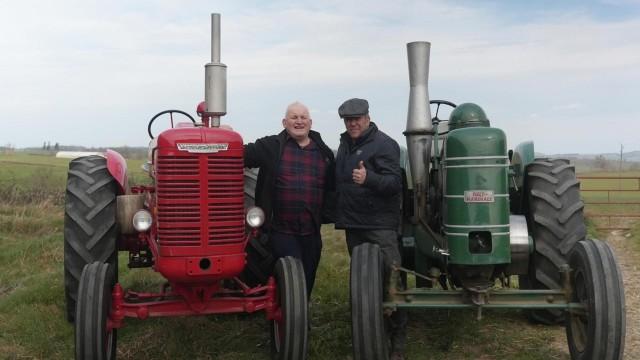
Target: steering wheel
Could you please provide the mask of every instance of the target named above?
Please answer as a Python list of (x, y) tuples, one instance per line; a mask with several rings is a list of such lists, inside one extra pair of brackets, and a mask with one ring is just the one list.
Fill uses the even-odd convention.
[(192, 116), (185, 112), (180, 110), (165, 110), (153, 116), (149, 122), (148, 127), (148, 133), (151, 139), (155, 139), (151, 131), (151, 128), (154, 121), (159, 117), (165, 114), (170, 114), (172, 129), (173, 127), (173, 113), (176, 113), (181, 114), (185, 116), (190, 119), (193, 124), (197, 123), (196, 122)]
[(430, 104), (436, 104), (437, 106), (436, 110), (435, 115), (432, 119), (432, 121), (435, 120), (439, 122), (439, 121), (443, 121), (438, 118), (438, 113), (441, 105), (446, 105), (456, 109), (457, 105), (449, 101), (443, 100), (432, 100), (431, 99)]

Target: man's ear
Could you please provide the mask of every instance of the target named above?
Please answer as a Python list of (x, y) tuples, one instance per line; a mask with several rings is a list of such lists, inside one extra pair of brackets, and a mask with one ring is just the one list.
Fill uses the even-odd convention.
[(282, 125), (285, 129), (286, 127), (286, 118), (283, 118), (282, 121)]
[(313, 122), (311, 118), (309, 118), (310, 129), (312, 126), (312, 124)]

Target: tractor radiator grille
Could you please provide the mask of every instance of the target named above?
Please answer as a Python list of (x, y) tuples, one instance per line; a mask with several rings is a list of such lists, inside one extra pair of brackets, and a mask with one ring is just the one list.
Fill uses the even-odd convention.
[(158, 210), (158, 241), (161, 246), (205, 246), (237, 243), (244, 241), (244, 220), (243, 161), (241, 157), (226, 157), (207, 155), (190, 155), (183, 156), (158, 156), (156, 168), (156, 191)]

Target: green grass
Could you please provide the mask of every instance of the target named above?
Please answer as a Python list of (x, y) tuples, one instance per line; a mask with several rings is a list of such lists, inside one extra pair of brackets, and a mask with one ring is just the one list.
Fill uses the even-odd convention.
[[(10, 357), (59, 358), (72, 358), (73, 344), (73, 328), (64, 319), (64, 308), (62, 278), (62, 231), (59, 220), (63, 215), (61, 209), (44, 209), (38, 215), (50, 220), (48, 234), (36, 232), (24, 235), (3, 231), (0, 240), (0, 340), (0, 352)], [(530, 325), (520, 312), (485, 312), (483, 321), (476, 321), (474, 312), (412, 311), (409, 327), (408, 353), (412, 359), (460, 359), (491, 358), (538, 359), (565, 358), (562, 351), (545, 345), (551, 343), (564, 344), (563, 328)], [(250, 315), (235, 315), (152, 319), (144, 321), (127, 319), (125, 327), (119, 331), (118, 354), (120, 359), (159, 358), (267, 359), (270, 348), (267, 323), (262, 313)], [(327, 226), (324, 230), (325, 245), (317, 283), (312, 299), (311, 315), (313, 327), (309, 339), (309, 359), (348, 359), (351, 353), (350, 316), (348, 302), (348, 273), (349, 261), (342, 233)], [(126, 288), (150, 290), (160, 287), (162, 278), (148, 269), (126, 270), (124, 253), (120, 255), (120, 279)]]
[[(55, 201), (22, 201), (0, 197), (0, 353), (2, 358), (73, 359), (73, 327), (64, 320), (63, 267), (63, 205)], [(521, 311), (485, 311), (479, 322), (474, 311), (424, 311), (410, 311), (407, 351), (409, 359), (567, 359), (564, 328), (531, 325)], [(262, 313), (250, 314), (151, 319), (143, 321), (128, 319), (118, 335), (118, 359), (268, 359), (270, 348), (267, 321)], [(351, 359), (351, 341), (348, 276), (350, 260), (346, 250), (343, 232), (334, 230), (332, 226), (324, 226), (323, 231), (324, 247), (311, 307), (312, 328), (309, 340), (309, 359)], [(9, 157), (0, 154), (0, 179), (6, 188), (19, 178), (26, 193), (41, 186), (63, 193), (67, 160), (25, 155)], [(159, 288), (164, 279), (150, 269), (126, 269), (126, 253), (120, 253), (119, 278), (124, 287), (147, 291)], [(138, 163), (129, 166), (130, 170), (143, 179)], [(51, 171), (42, 179), (33, 179), (47, 169)]]

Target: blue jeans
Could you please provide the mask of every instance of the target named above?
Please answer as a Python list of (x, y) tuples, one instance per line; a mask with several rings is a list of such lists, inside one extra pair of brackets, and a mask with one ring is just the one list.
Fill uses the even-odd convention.
[(306, 285), (308, 298), (310, 297), (314, 284), (318, 265), (320, 260), (322, 247), (322, 242), (320, 233), (308, 235), (299, 235), (289, 234), (273, 231), (269, 235), (271, 247), (275, 258), (290, 256), (301, 260), (305, 274)]

